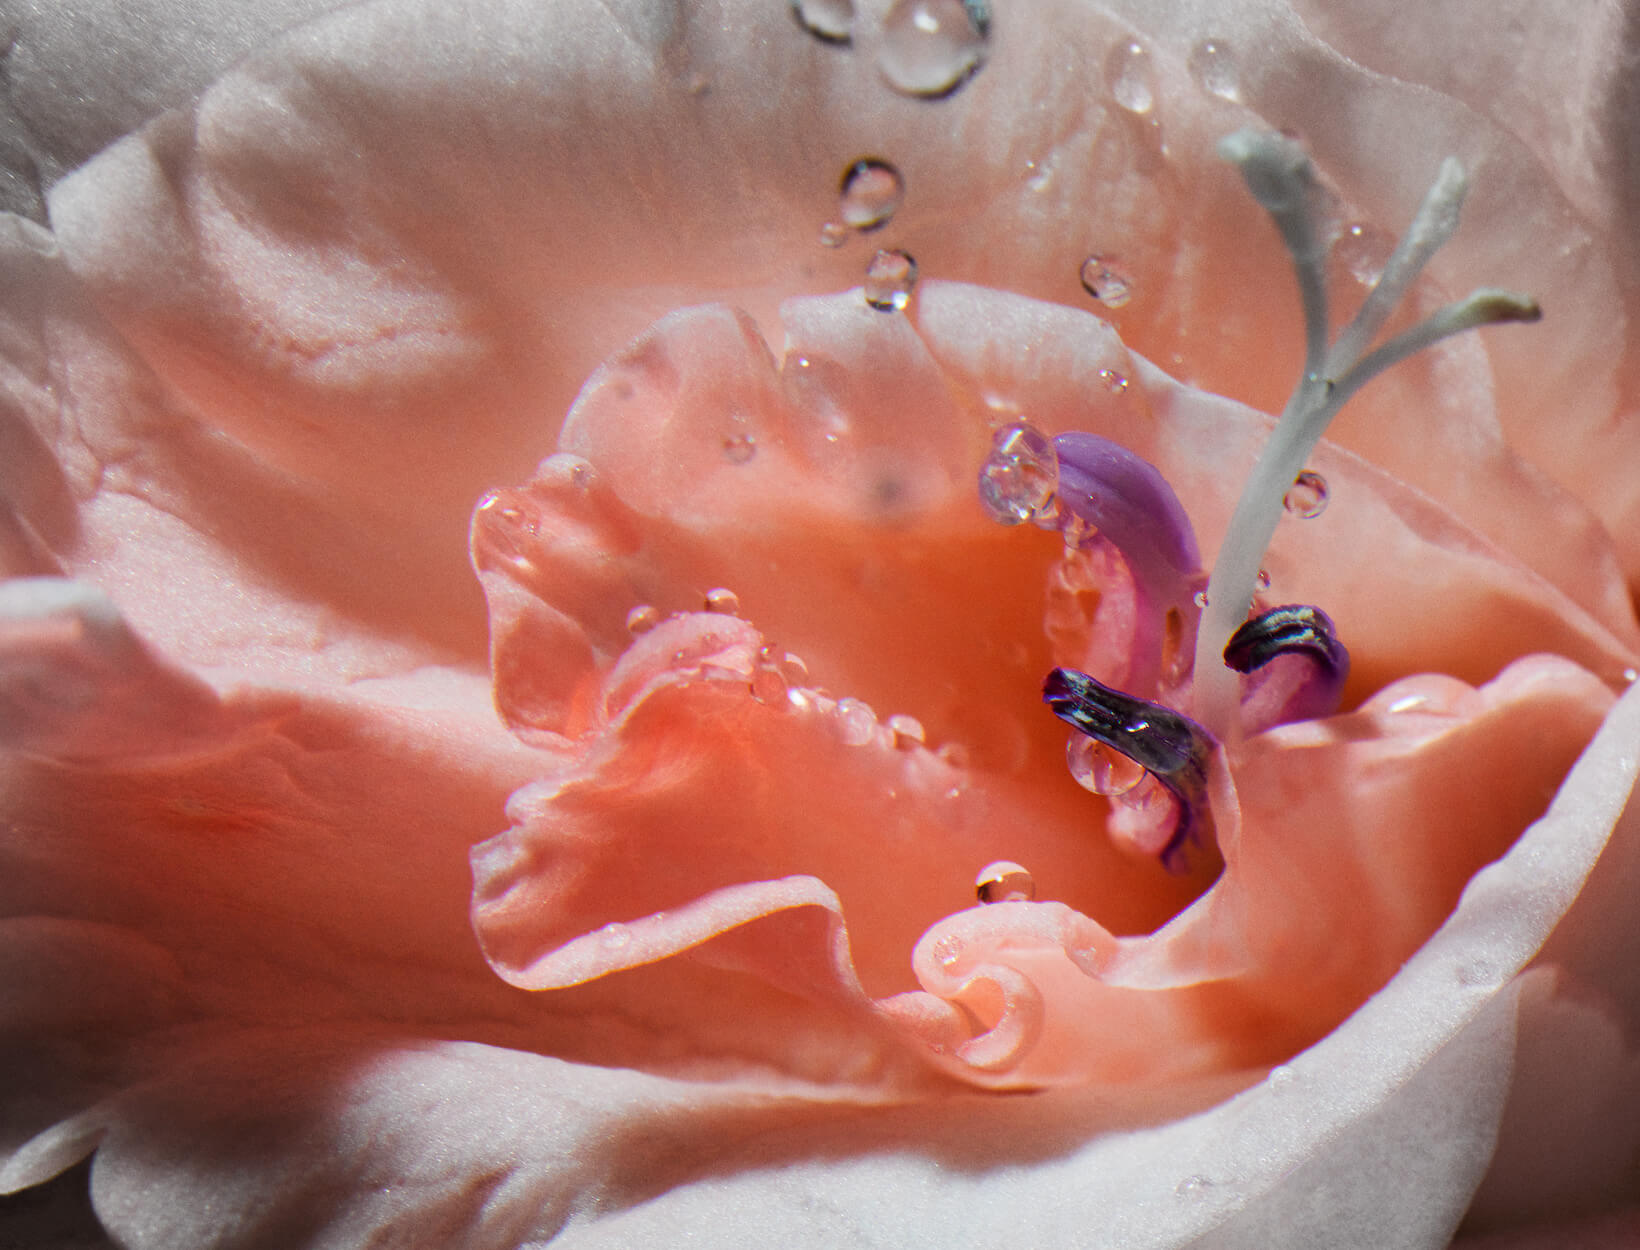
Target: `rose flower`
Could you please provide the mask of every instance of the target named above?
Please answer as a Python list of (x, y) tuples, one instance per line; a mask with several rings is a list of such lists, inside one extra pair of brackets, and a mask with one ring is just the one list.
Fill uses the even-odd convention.
[[(94, 1217), (119, 1246), (973, 1244), (1495, 1246), (1625, 1234), (1632, 1175), (1633, 878), (1640, 547), (1623, 325), (1630, 275), (1615, 15), (1569, 42), (1531, 6), (1404, 19), (1388, 6), (977, 4), (951, 0), (441, 5), (395, 0), (344, 8), (291, 31), (48, 187), (36, 220), (7, 217), (0, 657), (5, 1190), (20, 1196), (87, 1161)], [(36, 15), (12, 43), (20, 115), (47, 115), (63, 64), (104, 47)], [(22, 133), (49, 181), (131, 100)]]

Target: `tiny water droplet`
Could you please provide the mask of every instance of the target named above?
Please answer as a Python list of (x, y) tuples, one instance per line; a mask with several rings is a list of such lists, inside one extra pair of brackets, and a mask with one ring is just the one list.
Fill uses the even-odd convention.
[(632, 934), (627, 925), (619, 922), (610, 922), (597, 931), (598, 944), (609, 950), (614, 951), (623, 950), (631, 944)]
[(884, 19), (877, 67), (892, 88), (909, 95), (936, 97), (953, 92), (981, 67), (985, 54), (989, 29), (989, 6), (982, 0), (896, 0)]
[(856, 161), (844, 171), (840, 185), (840, 215), (843, 226), (862, 232), (876, 230), (887, 224), (901, 204), (904, 193), (904, 180), (897, 168), (888, 162), (874, 157), (866, 157)]
[(1296, 1075), (1290, 1066), (1282, 1064), (1272, 1068), (1267, 1077), (1267, 1083), (1271, 1089), (1278, 1091), (1290, 1088), (1296, 1079)]
[(910, 255), (902, 251), (885, 249), (877, 252), (868, 264), (863, 286), (866, 302), (878, 311), (893, 312), (902, 311), (908, 304), (917, 279), (917, 264)]
[(1124, 40), (1115, 45), (1107, 55), (1105, 66), (1106, 79), (1111, 96), (1121, 108), (1138, 116), (1146, 116), (1154, 108), (1156, 97), (1155, 69), (1148, 49), (1138, 40)]
[(1394, 249), (1395, 241), (1391, 235), (1370, 223), (1357, 222), (1346, 225), (1333, 243), (1333, 255), (1362, 286), (1373, 287), (1382, 277), (1384, 267)]
[(576, 489), (584, 491), (591, 487), (595, 474), (593, 466), (584, 460), (572, 465), (569, 472), (569, 478), (571, 483)]
[(940, 965), (945, 968), (950, 968), (958, 962), (962, 955), (963, 945), (961, 939), (953, 935), (948, 934), (937, 939), (933, 945), (932, 952)]
[(1029, 901), (1034, 899), (1036, 891), (1034, 879), (1026, 868), (1012, 861), (997, 861), (983, 867), (975, 878), (975, 891), (978, 901), (983, 904), (990, 904), (1017, 901)]
[(1054, 507), (1059, 473), (1057, 453), (1052, 441), (1044, 432), (1027, 422), (1017, 421), (1000, 427), (994, 432), (991, 452), (981, 467), (978, 480), (980, 498), (989, 515), (1000, 523), (1013, 525), (1048, 515)]
[(1067, 763), (1074, 779), (1084, 788), (1095, 794), (1108, 797), (1123, 795), (1134, 789), (1148, 774), (1143, 766), (1107, 745), (1076, 731), (1068, 737), (1066, 751)]
[(1207, 93), (1229, 101), (1240, 100), (1239, 70), (1234, 53), (1225, 41), (1218, 39), (1206, 39), (1195, 44), (1188, 56), (1187, 68), (1198, 85)]
[(1109, 259), (1098, 255), (1091, 255), (1083, 262), (1080, 272), (1081, 283), (1086, 292), (1104, 306), (1111, 309), (1120, 309), (1130, 302), (1132, 292), (1128, 279)]
[(823, 247), (834, 248), (839, 247), (846, 242), (850, 234), (849, 228), (839, 222), (834, 221), (823, 224), (819, 233), (819, 241)]
[(1129, 383), (1127, 378), (1123, 374), (1107, 368), (1099, 370), (1097, 375), (1108, 391), (1113, 394), (1122, 394), (1128, 389)]
[(809, 679), (809, 670), (807, 664), (796, 654), (789, 652), (782, 652), (777, 662), (782, 675), (791, 686), (806, 685)]
[(755, 436), (744, 432), (737, 432), (724, 437), (722, 444), (724, 458), (732, 464), (741, 465), (751, 460), (756, 455), (757, 445)]
[(1305, 469), (1297, 475), (1292, 486), (1284, 493), (1283, 506), (1287, 512), (1302, 519), (1312, 519), (1322, 515), (1328, 503), (1328, 484), (1323, 476)]
[(630, 610), (625, 619), (626, 628), (634, 637), (643, 634), (654, 628), (661, 621), (661, 614), (653, 605), (640, 604)]
[(1198, 1174), (1194, 1174), (1184, 1178), (1176, 1185), (1175, 1192), (1178, 1196), (1195, 1200), (1200, 1200), (1208, 1197), (1215, 1184), (1208, 1177)]
[(846, 745), (857, 746), (867, 745), (873, 740), (877, 726), (877, 719), (871, 706), (858, 698), (845, 697), (837, 702), (835, 713), (841, 738)]
[(1192, 595), (1192, 600), (1196, 607), (1203, 609), (1209, 606), (1209, 599), (1206, 590), (1198, 590)]
[(1270, 576), (1267, 570), (1260, 569), (1255, 576), (1255, 590), (1259, 592), (1265, 591), (1269, 589), (1271, 582)]
[(926, 735), (924, 727), (918, 719), (906, 714), (893, 714), (886, 722), (886, 727), (894, 734), (894, 743), (897, 748), (907, 750), (924, 745), (926, 741)]
[(789, 706), (789, 686), (776, 665), (760, 662), (754, 667), (749, 686), (751, 695), (758, 703), (779, 709)]
[(739, 613), (740, 602), (737, 594), (728, 588), (718, 587), (709, 590), (704, 597), (704, 608), (707, 612), (734, 615)]
[(1628, 667), (1623, 670), (1621, 675), (1624, 682), (1628, 684), (1632, 684), (1640, 679), (1640, 671), (1632, 667)]
[(855, 14), (852, 0), (791, 0), (791, 9), (798, 23), (811, 34), (826, 43), (849, 44), (852, 38), (852, 28)]

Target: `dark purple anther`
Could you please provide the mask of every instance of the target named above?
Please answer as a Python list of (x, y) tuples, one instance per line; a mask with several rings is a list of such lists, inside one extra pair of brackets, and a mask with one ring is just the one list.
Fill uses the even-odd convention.
[(1063, 526), (1070, 515), (1091, 526), (1120, 552), (1131, 571), (1140, 600), (1140, 616), (1146, 627), (1135, 650), (1127, 684), (1142, 691), (1156, 688), (1169, 609), (1192, 621), (1197, 611), (1192, 600), (1199, 580), (1200, 557), (1190, 519), (1170, 485), (1155, 467), (1128, 449), (1095, 434), (1074, 431), (1057, 435), (1053, 441), (1059, 464), (1057, 499)]
[(1164, 866), (1174, 872), (1185, 869), (1184, 844), (1187, 838), (1201, 846), (1212, 840), (1212, 820), (1207, 794), (1207, 773), (1214, 742), (1204, 729), (1173, 709), (1114, 690), (1076, 669), (1054, 668), (1044, 682), (1044, 700), (1058, 717), (1088, 736), (1142, 765), (1173, 796), (1177, 807), (1176, 825), (1159, 855)]
[(1309, 605), (1285, 605), (1262, 613), (1236, 629), (1223, 650), (1225, 665), (1251, 677), (1244, 684), (1241, 708), (1243, 731), (1250, 734), (1281, 724), (1331, 715), (1338, 707), (1350, 665), (1348, 651), (1338, 639), (1335, 625), (1322, 610)]

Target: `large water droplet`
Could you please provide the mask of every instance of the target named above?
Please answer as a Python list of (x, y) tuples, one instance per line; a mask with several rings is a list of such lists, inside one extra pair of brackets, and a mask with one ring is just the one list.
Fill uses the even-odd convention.
[(1123, 795), (1133, 790), (1148, 774), (1144, 767), (1111, 747), (1081, 733), (1074, 733), (1068, 738), (1066, 752), (1068, 765), (1073, 778), (1089, 792), (1108, 797)]
[(1312, 519), (1321, 515), (1328, 503), (1328, 485), (1324, 477), (1312, 471), (1305, 470), (1300, 472), (1283, 496), (1283, 506), (1288, 513), (1303, 519)]
[(1239, 70), (1234, 54), (1226, 42), (1219, 39), (1206, 39), (1195, 44), (1188, 56), (1187, 67), (1198, 85), (1207, 93), (1234, 102), (1240, 99)]
[(799, 24), (807, 31), (825, 42), (846, 44), (851, 41), (855, 13), (852, 0), (791, 0), (791, 9)]
[(878, 54), (878, 67), (885, 80), (897, 90), (910, 95), (933, 97), (953, 92), (980, 68), (985, 55), (989, 26), (988, 5), (982, 0), (896, 0), (884, 20), (882, 41)]
[(840, 736), (846, 745), (861, 746), (869, 744), (874, 738), (877, 726), (876, 716), (870, 705), (856, 698), (846, 697), (838, 701), (835, 711)]
[(1115, 45), (1107, 55), (1105, 66), (1106, 79), (1111, 96), (1122, 109), (1139, 116), (1148, 115), (1155, 106), (1156, 96), (1155, 70), (1151, 55), (1145, 46), (1137, 40), (1125, 40)]
[(626, 616), (625, 621), (626, 628), (634, 636), (643, 634), (654, 628), (661, 620), (661, 614), (653, 605), (641, 604), (631, 609)]
[(1086, 292), (1107, 308), (1118, 309), (1128, 304), (1131, 298), (1131, 287), (1126, 275), (1109, 259), (1095, 254), (1085, 260), (1080, 271), (1080, 280)]
[(916, 261), (907, 253), (897, 250), (879, 250), (868, 264), (863, 285), (864, 296), (868, 304), (879, 311), (892, 312), (902, 311), (908, 304), (917, 279)]
[(858, 231), (871, 231), (886, 225), (900, 205), (904, 195), (904, 179), (892, 164), (877, 158), (858, 159), (843, 173), (840, 186), (840, 217), (843, 225)]
[(975, 890), (978, 901), (983, 904), (988, 904), (1017, 901), (1029, 901), (1035, 898), (1035, 882), (1028, 870), (1016, 863), (1009, 861), (998, 861), (987, 865), (976, 875)]
[(992, 450), (979, 471), (979, 492), (982, 503), (992, 518), (1004, 524), (1014, 525), (1046, 515), (1053, 507), (1058, 483), (1058, 459), (1052, 441), (1045, 433), (1025, 421), (1004, 425), (994, 433)]

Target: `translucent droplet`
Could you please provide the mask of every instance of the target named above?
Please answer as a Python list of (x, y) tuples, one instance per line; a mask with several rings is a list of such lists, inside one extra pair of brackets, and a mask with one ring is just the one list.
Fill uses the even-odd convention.
[(819, 240), (822, 246), (833, 248), (839, 247), (846, 242), (850, 234), (849, 228), (839, 222), (828, 222), (821, 226), (819, 234)]
[(1333, 243), (1333, 255), (1359, 284), (1368, 287), (1376, 285), (1395, 246), (1395, 239), (1386, 232), (1368, 223), (1356, 223), (1346, 225)]
[(1010, 861), (996, 861), (982, 868), (975, 878), (975, 890), (978, 901), (983, 904), (988, 904), (1017, 901), (1029, 901), (1035, 898), (1035, 884), (1030, 872), (1020, 865)]
[(1107, 308), (1118, 309), (1128, 304), (1131, 298), (1131, 286), (1125, 275), (1106, 258), (1093, 254), (1085, 260), (1080, 271), (1080, 281), (1087, 293)]
[(1296, 1075), (1290, 1066), (1282, 1064), (1272, 1068), (1267, 1077), (1267, 1085), (1274, 1090), (1278, 1091), (1290, 1088), (1296, 1079)]
[(932, 952), (940, 965), (945, 968), (951, 968), (961, 959), (963, 947), (961, 940), (953, 935), (945, 935), (935, 941), (932, 948)]
[(985, 55), (989, 28), (988, 5), (980, 0), (896, 0), (884, 18), (882, 42), (878, 54), (878, 67), (885, 80), (898, 91), (917, 96), (942, 96), (955, 90), (980, 68)]
[(740, 602), (737, 594), (728, 588), (718, 587), (708, 591), (704, 597), (704, 608), (707, 612), (731, 615), (738, 614)]
[(724, 437), (722, 445), (724, 458), (734, 465), (745, 464), (755, 456), (757, 448), (756, 436), (743, 432), (737, 432)]
[(1283, 506), (1288, 513), (1303, 519), (1312, 519), (1320, 516), (1327, 506), (1328, 498), (1328, 486), (1324, 476), (1305, 469), (1299, 473), (1283, 496)]
[(1631, 685), (1640, 679), (1640, 671), (1632, 667), (1628, 667), (1623, 670), (1621, 675), (1624, 682)]
[(878, 229), (887, 224), (900, 205), (904, 194), (904, 179), (892, 164), (877, 158), (868, 157), (857, 160), (845, 170), (840, 183), (840, 215), (843, 226), (862, 232)]
[(790, 685), (807, 685), (810, 676), (808, 666), (798, 655), (790, 652), (780, 652), (776, 662), (782, 675)]
[(661, 614), (653, 605), (640, 604), (629, 611), (625, 619), (626, 628), (634, 636), (643, 634), (654, 628), (661, 621)]
[(761, 704), (777, 708), (789, 706), (789, 686), (776, 665), (760, 662), (754, 668), (749, 685), (752, 697)]
[(907, 253), (897, 250), (879, 250), (868, 264), (863, 285), (866, 302), (879, 311), (896, 312), (906, 308), (917, 279), (916, 261)]
[(1193, 1174), (1182, 1179), (1175, 1187), (1175, 1192), (1178, 1196), (1195, 1200), (1207, 1198), (1215, 1183), (1205, 1176), (1198, 1174)]
[(924, 745), (926, 741), (926, 735), (924, 727), (918, 719), (906, 714), (893, 714), (886, 722), (886, 726), (894, 736), (894, 743), (897, 748), (907, 750)]
[(1129, 385), (1128, 379), (1119, 372), (1106, 368), (1100, 370), (1097, 375), (1108, 391), (1113, 394), (1121, 394), (1125, 392)]
[(1126, 40), (1115, 45), (1107, 55), (1105, 64), (1106, 80), (1111, 96), (1122, 109), (1139, 116), (1148, 115), (1154, 107), (1156, 98), (1155, 70), (1149, 50), (1137, 40)]
[(1270, 575), (1267, 570), (1260, 569), (1256, 574), (1254, 583), (1255, 591), (1260, 592), (1268, 590), (1271, 583)]
[(1069, 737), (1066, 750), (1067, 762), (1073, 778), (1089, 792), (1108, 797), (1123, 795), (1133, 790), (1148, 774), (1143, 766), (1103, 743), (1078, 732)]
[(1196, 607), (1204, 609), (1209, 605), (1209, 599), (1206, 590), (1198, 590), (1192, 595), (1192, 600)]
[(992, 450), (979, 471), (979, 492), (982, 503), (993, 519), (1012, 526), (1045, 515), (1053, 505), (1058, 483), (1058, 459), (1052, 440), (1043, 432), (1027, 422), (1019, 421), (998, 428), (994, 433)]
[(876, 716), (870, 705), (861, 700), (851, 697), (846, 697), (838, 701), (835, 712), (840, 734), (844, 743), (853, 746), (864, 746), (874, 739), (877, 724)]
[(619, 922), (610, 922), (597, 931), (598, 944), (609, 950), (616, 951), (623, 950), (631, 944), (632, 934), (627, 925)]
[(792, 12), (801, 26), (811, 34), (825, 42), (841, 44), (850, 44), (855, 13), (852, 0), (791, 0)]
[(1187, 67), (1198, 85), (1207, 93), (1234, 102), (1240, 99), (1239, 72), (1235, 57), (1229, 45), (1221, 39), (1207, 39), (1197, 43), (1188, 55)]
[(1391, 714), (1403, 713), (1420, 709), (1425, 706), (1428, 701), (1423, 695), (1414, 694), (1399, 698), (1389, 704), (1386, 710)]

